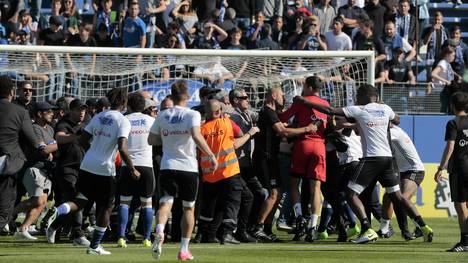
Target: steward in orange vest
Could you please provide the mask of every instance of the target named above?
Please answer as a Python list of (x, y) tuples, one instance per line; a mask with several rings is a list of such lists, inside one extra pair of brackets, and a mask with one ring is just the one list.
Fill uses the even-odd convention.
[(200, 154), (200, 164), (202, 172), (203, 186), (200, 218), (199, 223), (199, 227), (203, 242), (215, 241), (216, 232), (221, 222), (212, 222), (217, 208), (223, 208), (223, 237), (220, 243), (240, 244), (232, 235), (237, 225), (237, 218), (241, 200), (241, 194), (243, 187), (239, 166), (235, 150), (240, 147), (252, 137), (258, 130), (256, 127), (244, 135), (240, 128), (232, 121), (228, 118), (222, 115), (221, 104), (215, 100), (210, 100), (206, 106), (206, 121), (201, 127), (201, 133), (213, 153), (217, 157), (218, 167), (215, 171), (210, 170), (211, 166), (208, 156), (203, 153)]

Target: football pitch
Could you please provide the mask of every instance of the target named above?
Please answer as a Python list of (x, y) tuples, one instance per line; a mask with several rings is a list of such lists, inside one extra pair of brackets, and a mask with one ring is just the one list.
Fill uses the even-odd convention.
[[(459, 241), (459, 232), (456, 218), (435, 218), (426, 220), (434, 230), (435, 234), (433, 243), (423, 243), (421, 238), (413, 241), (407, 242), (400, 237), (396, 222), (392, 222), (396, 233), (391, 239), (380, 239), (375, 243), (360, 245), (349, 243), (337, 243), (335, 234), (325, 241), (317, 241), (311, 244), (302, 242), (295, 242), (289, 241), (293, 237), (279, 232), (280, 239), (287, 241), (283, 243), (227, 245), (209, 244), (194, 244), (190, 246), (196, 262), (257, 262), (261, 263), (278, 262), (346, 262), (449, 262), (468, 262), (468, 253), (449, 253), (444, 251)], [(83, 247), (75, 247), (69, 243), (64, 243), (51, 245), (46, 243), (43, 236), (38, 242), (25, 242), (15, 241), (11, 235), (6, 237), (0, 237), (0, 262), (86, 262), (154, 262), (149, 248), (143, 248), (140, 243), (130, 245), (126, 248), (117, 248), (115, 243), (105, 243), (104, 247), (113, 253), (112, 255), (104, 256), (95, 256), (87, 255)], [(176, 262), (179, 244), (172, 243), (163, 245), (163, 254), (159, 262)], [(373, 222), (374, 230), (378, 227), (377, 222)]]

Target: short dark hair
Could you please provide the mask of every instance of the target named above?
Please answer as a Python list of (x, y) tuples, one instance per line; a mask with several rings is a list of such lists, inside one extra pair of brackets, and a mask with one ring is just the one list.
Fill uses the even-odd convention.
[(64, 110), (62, 111), (66, 114), (70, 112), (69, 102), (68, 101), (66, 96), (62, 96), (56, 100), (55, 104), (58, 108), (60, 110)]
[(315, 76), (310, 76), (305, 79), (305, 83), (307, 87), (310, 87), (316, 90), (318, 90), (322, 89), (323, 85), (323, 84), (319, 77)]
[(454, 109), (454, 110), (459, 111), (465, 111), (467, 110), (468, 102), (468, 93), (459, 91), (460, 92), (456, 92), (451, 96), (450, 100), (450, 103)]
[(109, 91), (106, 95), (107, 99), (108, 99), (111, 106), (111, 108), (115, 109), (116, 108), (120, 106), (121, 106), (125, 107), (127, 103), (127, 90), (124, 88), (113, 88), (113, 89)]
[(27, 85), (31, 85), (31, 86), (33, 85), (31, 81), (26, 80), (24, 81), (19, 82), (18, 87), (18, 88), (22, 89), (23, 88)]
[(171, 89), (171, 95), (174, 101), (175, 102), (179, 102), (183, 100), (183, 96), (187, 94), (188, 94), (188, 87), (187, 82), (183, 80), (179, 80), (172, 84)]
[(357, 96), (360, 97), (365, 97), (370, 98), (374, 96), (374, 97), (378, 97), (378, 89), (373, 86), (369, 84), (364, 84), (360, 86), (357, 91)]
[(12, 90), (14, 90), (14, 84), (11, 78), (7, 76), (0, 76), (0, 96), (1, 98), (5, 98), (9, 96), (10, 95)]
[(145, 99), (141, 93), (139, 92), (135, 92), (137, 93), (133, 93), (128, 96), (128, 102), (127, 106), (129, 107), (132, 112), (143, 112), (145, 107)]
[(344, 19), (340, 16), (338, 16), (333, 19), (333, 23), (337, 23), (336, 22), (343, 24), (341, 25), (344, 25)]

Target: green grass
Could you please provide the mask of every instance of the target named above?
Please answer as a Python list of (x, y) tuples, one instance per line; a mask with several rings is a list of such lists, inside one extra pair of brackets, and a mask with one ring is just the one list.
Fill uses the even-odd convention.
[[(448, 253), (444, 251), (459, 241), (459, 231), (456, 219), (427, 219), (428, 223), (435, 230), (434, 243), (423, 243), (421, 238), (407, 243), (397, 234), (390, 239), (380, 239), (375, 243), (360, 245), (349, 243), (336, 243), (336, 236), (332, 236), (326, 241), (322, 241), (311, 244), (290, 242), (274, 244), (244, 244), (236, 246), (225, 246), (214, 244), (201, 244), (191, 245), (191, 250), (197, 262), (257, 262), (261, 263), (280, 262), (338, 262), (342, 263), (357, 262), (468, 262), (468, 253)], [(37, 242), (17, 242), (9, 235), (8, 237), (0, 237), (0, 262), (108, 262), (149, 262), (154, 261), (148, 248), (144, 248), (139, 244), (130, 244), (128, 248), (122, 249), (111, 243), (103, 244), (113, 254), (108, 256), (91, 256), (85, 254), (85, 249), (76, 247), (65, 243), (52, 245), (46, 244), (43, 238)], [(175, 262), (179, 244), (165, 244), (160, 262)], [(283, 240), (290, 240), (292, 236), (280, 235)], [(374, 224), (375, 229), (378, 224)]]

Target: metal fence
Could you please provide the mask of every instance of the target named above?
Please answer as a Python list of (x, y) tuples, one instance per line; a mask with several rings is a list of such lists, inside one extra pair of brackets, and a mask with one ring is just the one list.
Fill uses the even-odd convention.
[(441, 101), (441, 93), (443, 89), (442, 85), (430, 83), (418, 83), (414, 84), (406, 83), (395, 83), (389, 84), (385, 83), (376, 84), (379, 90), (381, 100), (392, 108), (396, 112), (400, 114), (446, 114), (441, 111), (442, 106)]

